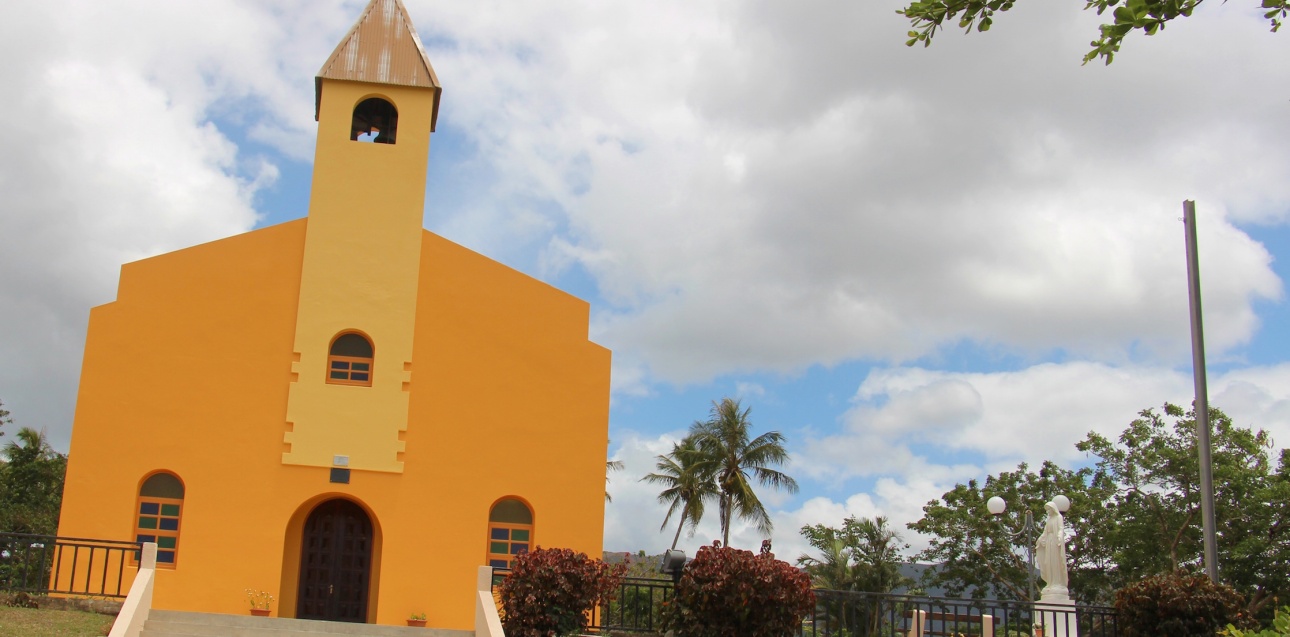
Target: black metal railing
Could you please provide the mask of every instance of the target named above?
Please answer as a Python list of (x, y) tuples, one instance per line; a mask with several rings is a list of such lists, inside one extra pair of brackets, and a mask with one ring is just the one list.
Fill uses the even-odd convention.
[(614, 600), (597, 608), (593, 615), (590, 628), (597, 632), (652, 633), (661, 633), (661, 616), (663, 604), (672, 598), (674, 591), (672, 579), (630, 578), (625, 578), (620, 585)]
[(825, 590), (816, 589), (817, 604), (815, 612), (804, 620), (800, 636), (805, 637), (919, 637), (978, 636), (992, 633), (997, 637), (1063, 636), (1068, 637), (1119, 637), (1119, 632), (1114, 609), (1109, 607), (1037, 604), (1013, 601), (955, 599), (934, 597)]
[[(626, 577), (620, 584), (613, 600), (594, 609), (588, 628), (589, 632), (605, 634), (620, 633), (660, 633), (660, 622), (663, 603), (671, 599), (674, 588), (672, 579), (658, 579)], [(498, 584), (510, 573), (509, 569), (494, 568), (492, 585), (495, 594)]]
[[(798, 637), (975, 637), (990, 634), (1001, 637), (1118, 637), (1120, 633), (1114, 607), (1059, 605), (1001, 600), (976, 600), (816, 589), (816, 608), (802, 622)], [(673, 582), (668, 579), (625, 578), (615, 600), (596, 609), (588, 631), (599, 634), (660, 634), (660, 620), (663, 603), (673, 598)], [(494, 588), (509, 571), (505, 569), (494, 569)]]
[(0, 590), (36, 594), (78, 595), (111, 598), (125, 598), (133, 575), (133, 569), (127, 569), (142, 548), (141, 543), (23, 534), (0, 533)]

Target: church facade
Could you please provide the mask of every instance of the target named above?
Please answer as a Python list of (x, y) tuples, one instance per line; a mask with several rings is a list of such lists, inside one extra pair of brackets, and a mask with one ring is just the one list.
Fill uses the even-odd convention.
[(434, 210), (436, 193), (425, 190), (429, 142), (437, 121), (441, 88), (401, 1), (372, 0), (316, 79), (318, 134), (308, 217), (124, 265), (116, 301), (91, 310), (61, 516), (59, 535), (158, 542), (155, 608), (230, 613), (247, 613), (247, 588), (274, 594), (273, 615), (392, 625), (423, 612), (433, 627), (473, 628), (475, 579), (479, 565), (506, 566), (514, 554), (541, 545), (601, 553), (611, 353), (588, 339), (589, 304), (422, 229), (423, 213)]

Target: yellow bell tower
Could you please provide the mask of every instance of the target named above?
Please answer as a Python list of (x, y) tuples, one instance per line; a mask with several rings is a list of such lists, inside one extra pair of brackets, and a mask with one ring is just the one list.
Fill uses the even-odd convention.
[(372, 0), (316, 77), (316, 118), (319, 123), (295, 331), (291, 384), (289, 389), (282, 461), (286, 464), (401, 473), (414, 363), (412, 357), (429, 141), (436, 124), (441, 88), (401, 0)]

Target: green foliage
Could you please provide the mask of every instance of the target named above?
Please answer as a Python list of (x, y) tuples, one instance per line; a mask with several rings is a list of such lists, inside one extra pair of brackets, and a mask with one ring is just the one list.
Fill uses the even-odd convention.
[[(1023, 464), (1015, 471), (988, 477), (983, 487), (974, 482), (958, 486), (924, 508), (924, 517), (909, 527), (933, 538), (917, 560), (941, 564), (925, 583), (944, 586), (951, 594), (1026, 599), (1025, 545), (1033, 540), (1012, 540), (985, 511), (985, 500), (996, 494), (1006, 499), (1010, 513), (1029, 507), (1038, 520), (1043, 502), (1060, 493), (1072, 499), (1067, 521), (1074, 532), (1069, 544), (1070, 586), (1076, 598), (1085, 603), (1109, 603), (1112, 591), (1152, 575), (1200, 569), (1203, 554), (1198, 467), (1194, 414), (1167, 403), (1161, 413), (1146, 409), (1114, 440), (1093, 432), (1076, 447), (1093, 458), (1095, 465), (1070, 472), (1047, 461), (1036, 475)], [(1210, 412), (1212, 455), (1220, 569), (1225, 581), (1248, 599), (1249, 613), (1269, 613), (1272, 599), (1290, 593), (1290, 451), (1282, 450), (1275, 463), (1268, 434), (1239, 427), (1216, 408)]]
[(1244, 602), (1242, 596), (1229, 586), (1214, 583), (1203, 575), (1189, 575), (1178, 573), (1149, 577), (1116, 591), (1115, 602), (1120, 627), (1127, 637), (1154, 637), (1167, 634), (1172, 637), (1211, 637), (1220, 629), (1229, 624), (1250, 627), (1252, 619), (1243, 612)]
[(4, 436), (3, 426), (7, 424), (12, 424), (12, 419), (9, 411), (3, 408), (3, 401), (0, 399), (0, 436)]
[[(624, 464), (622, 461), (612, 460), (606, 460), (606, 483), (610, 482), (610, 473), (624, 469)], [(605, 500), (608, 504), (612, 502), (611, 494), (606, 489), (605, 496)]]
[(910, 545), (903, 543), (899, 534), (888, 526), (888, 519), (882, 516), (860, 519), (853, 516), (844, 519), (841, 529), (818, 524), (802, 527), (800, 532), (812, 547), (822, 552), (819, 559), (803, 554), (797, 562), (806, 570), (816, 587), (834, 590), (848, 590), (885, 593), (914, 583), (900, 573), (900, 567), (906, 560), (904, 552)]
[[(1096, 9), (1099, 16), (1110, 10), (1112, 21), (1099, 27), (1100, 37), (1089, 44), (1093, 47), (1084, 57), (1084, 63), (1100, 58), (1109, 65), (1119, 50), (1124, 37), (1137, 29), (1150, 36), (1163, 29), (1169, 21), (1191, 15), (1203, 0), (1086, 0), (1085, 9)], [(1016, 0), (911, 0), (910, 4), (897, 12), (909, 19), (914, 30), (909, 31), (907, 45), (912, 46), (919, 42), (929, 46), (937, 30), (958, 18), (958, 26), (968, 32), (975, 30), (983, 33), (991, 27), (995, 13), (1013, 9)], [(1260, 5), (1274, 32), (1278, 31), (1287, 14), (1289, 0), (1262, 0)]]
[(1257, 632), (1250, 630), (1242, 630), (1231, 624), (1218, 634), (1228, 637), (1290, 637), (1290, 605), (1277, 611), (1270, 627)]
[(498, 586), (502, 604), (502, 622), (505, 633), (513, 637), (561, 637), (580, 634), (586, 629), (588, 613), (599, 604), (612, 599), (627, 565), (613, 566), (568, 549), (538, 549), (516, 556), (511, 572)]
[[(1114, 442), (1094, 433), (1076, 447), (1099, 458), (1096, 468), (1116, 485), (1116, 494), (1105, 502), (1106, 512), (1114, 521), (1103, 537), (1116, 568), (1116, 579), (1123, 585), (1154, 574), (1199, 570), (1204, 562), (1195, 413), (1167, 403), (1161, 414), (1145, 409)], [(1290, 592), (1290, 455), (1283, 449), (1274, 470), (1268, 434), (1238, 427), (1220, 410), (1210, 409), (1212, 459), (1220, 570), (1223, 580), (1248, 598), (1250, 612), (1260, 612), (1276, 597)]]
[[(952, 596), (1030, 600), (1025, 553), (1026, 546), (1034, 544), (1034, 539), (1012, 532), (1027, 509), (1037, 521), (1044, 518), (1043, 504), (1060, 493), (1070, 498), (1072, 505), (1066, 516), (1069, 524), (1078, 531), (1068, 545), (1070, 588), (1075, 597), (1085, 603), (1109, 602), (1112, 588), (1105, 575), (1110, 565), (1110, 553), (1099, 538), (1104, 537), (1111, 523), (1102, 506), (1114, 492), (1114, 485), (1101, 473), (1088, 467), (1073, 472), (1046, 461), (1036, 473), (1023, 463), (1014, 471), (987, 477), (983, 485), (972, 479), (924, 506), (924, 517), (908, 527), (931, 537), (928, 547), (916, 556), (917, 561), (938, 564), (925, 572), (922, 585), (942, 587)], [(1003, 519), (996, 519), (987, 512), (986, 501), (993, 496), (1001, 496), (1009, 508)]]
[(0, 468), (0, 532), (54, 535), (57, 529), (66, 464), (66, 457), (54, 451), (43, 433), (24, 426), (5, 446), (3, 451), (6, 461)]
[(678, 637), (789, 637), (797, 634), (802, 620), (815, 606), (815, 596), (806, 573), (766, 553), (758, 555), (729, 547), (705, 546), (700, 549), (677, 585), (674, 598), (665, 604), (662, 630), (673, 630)]
[[(887, 593), (896, 588), (910, 585), (914, 582), (900, 573), (900, 565), (906, 561), (904, 553), (909, 547), (889, 525), (885, 517), (857, 519), (853, 516), (845, 519), (841, 529), (818, 524), (802, 527), (801, 532), (811, 546), (820, 552), (820, 558), (803, 555), (797, 561), (810, 576), (815, 587), (822, 589)], [(844, 635), (849, 633), (876, 634), (883, 618), (866, 606), (824, 601), (820, 605), (832, 634)]]

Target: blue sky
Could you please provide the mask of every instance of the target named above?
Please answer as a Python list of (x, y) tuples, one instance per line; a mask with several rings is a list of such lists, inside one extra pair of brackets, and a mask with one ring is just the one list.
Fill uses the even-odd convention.
[[(1072, 446), (1089, 431), (1116, 434), (1142, 408), (1192, 399), (1180, 202), (1198, 200), (1212, 404), (1290, 441), (1290, 315), (1284, 290), (1290, 267), (1290, 130), (1280, 125), (1290, 107), (1290, 36), (1270, 34), (1253, 3), (1211, 3), (1153, 38), (1131, 36), (1112, 67), (1078, 63), (1099, 22), (1075, 3), (1022, 3), (982, 36), (944, 32), (930, 49), (906, 49), (897, 2), (681, 0), (634, 4), (565, 0), (522, 3), (405, 0), (445, 90), (427, 177), (426, 228), (589, 301), (592, 339), (615, 350), (609, 453), (628, 467), (610, 482), (606, 549), (656, 551), (669, 541), (652, 488), (637, 481), (713, 400), (732, 395), (751, 407), (755, 428), (786, 434), (801, 494), (768, 494), (778, 553), (792, 557), (804, 549), (796, 529), (853, 515), (887, 515), (902, 528), (926, 502), (958, 483), (1028, 461), (1088, 462)], [(22, 425), (44, 427), (58, 448), (67, 449), (88, 308), (112, 300), (121, 263), (300, 217), (307, 212), (313, 137), (313, 75), (365, 4), (358, 0), (230, 1), (218, 4), (53, 1), (14, 7), (0, 34), (0, 81), (14, 88), (0, 116), (23, 125), (0, 131), (0, 302), (9, 310), (0, 317), (0, 397)], [(713, 518), (682, 546), (691, 550), (717, 535)], [(756, 529), (740, 527), (733, 542), (756, 547)]]

